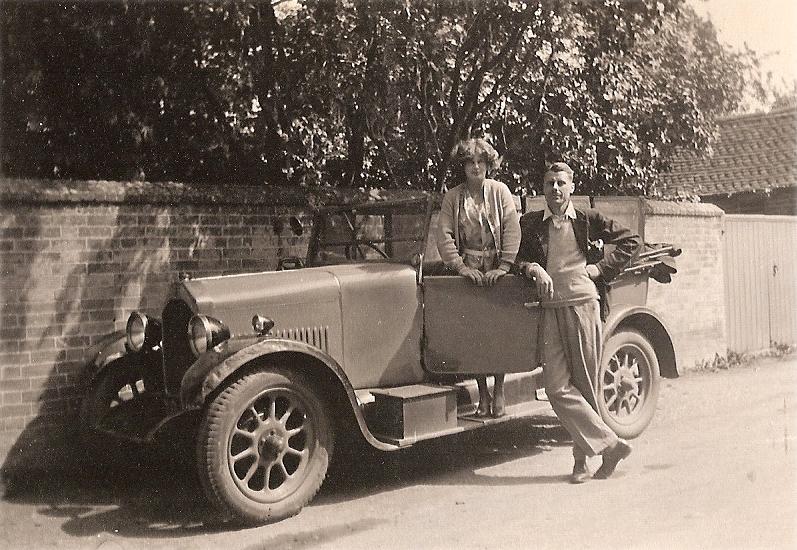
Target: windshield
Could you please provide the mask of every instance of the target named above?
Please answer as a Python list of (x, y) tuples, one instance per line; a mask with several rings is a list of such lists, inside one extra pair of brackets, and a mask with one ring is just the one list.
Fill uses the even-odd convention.
[(428, 227), (428, 200), (416, 200), (388, 203), (377, 203), (325, 210), (315, 216), (314, 235), (308, 253), (308, 266), (333, 264), (389, 261), (407, 263), (411, 261), (414, 255), (420, 253), (424, 244)]

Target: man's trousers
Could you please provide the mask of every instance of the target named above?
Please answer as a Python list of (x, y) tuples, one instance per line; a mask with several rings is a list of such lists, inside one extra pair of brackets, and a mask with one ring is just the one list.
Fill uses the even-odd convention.
[(553, 409), (562, 424), (574, 441), (573, 454), (576, 460), (582, 460), (587, 456), (593, 456), (616, 444), (619, 438), (603, 421), (597, 411), (595, 388), (602, 346), (602, 327), (597, 299), (583, 304), (543, 309), (541, 322), (542, 338), (543, 375), (546, 392)]

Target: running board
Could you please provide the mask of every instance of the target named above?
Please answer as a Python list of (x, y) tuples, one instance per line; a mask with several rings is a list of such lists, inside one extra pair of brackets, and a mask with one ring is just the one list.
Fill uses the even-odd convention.
[(531, 372), (506, 375), (505, 384), (506, 412), (500, 418), (475, 416), (478, 399), (478, 392), (475, 380), (468, 380), (451, 385), (428, 383), (405, 386), (357, 391), (357, 396), (366, 417), (369, 430), (379, 441), (400, 447), (406, 447), (420, 441), (480, 428), (486, 425), (496, 424), (517, 418), (531, 416), (549, 408), (547, 401), (539, 400), (538, 391), (541, 386), (541, 368)]
[(457, 391), (455, 387), (433, 384), (419, 384), (392, 388), (371, 390), (374, 397), (373, 421), (370, 427), (372, 432), (378, 439), (395, 444), (399, 441), (416, 441), (455, 429), (457, 425)]
[(478, 417), (474, 415), (461, 416), (457, 417), (456, 425), (442, 430), (414, 434), (403, 437), (395, 437), (378, 433), (374, 433), (375, 438), (403, 449), (421, 441), (455, 434), (482, 428), (488, 425), (496, 425), (509, 421), (534, 416), (545, 413), (550, 410), (550, 404), (546, 401), (532, 401), (506, 407), (506, 415), (497, 418), (489, 417)]

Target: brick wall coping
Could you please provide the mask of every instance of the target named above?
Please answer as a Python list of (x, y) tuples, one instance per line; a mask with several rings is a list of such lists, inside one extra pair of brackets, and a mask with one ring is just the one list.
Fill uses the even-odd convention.
[[(326, 204), (343, 204), (366, 199), (379, 200), (416, 197), (424, 195), (423, 191), (409, 190), (382, 190), (280, 187), (267, 185), (259, 186), (235, 186), (199, 185), (174, 182), (93, 181), (22, 179), (0, 178), (0, 203), (44, 205), (51, 204), (184, 204), (290, 206), (318, 206)], [(715, 205), (703, 203), (675, 202), (643, 199), (645, 214), (694, 217), (718, 217), (723, 215), (723, 211)]]
[(306, 205), (307, 201), (304, 194), (293, 188), (282, 188), (270, 186), (256, 187), (231, 187), (192, 185), (175, 182), (92, 181), (20, 179), (1, 179), (0, 184), (0, 201), (5, 203), (50, 204), (76, 203), (87, 204), (230, 204), (283, 205), (295, 206)]
[(23, 179), (0, 178), (0, 204), (31, 204), (36, 205), (59, 204), (132, 204), (173, 205), (186, 203), (212, 205), (315, 206), (330, 204), (344, 204), (365, 199), (378, 200), (405, 198), (421, 196), (424, 192), (409, 190), (381, 190), (280, 187), (267, 185), (259, 186), (236, 186), (200, 185), (175, 182), (91, 181)]
[(724, 211), (716, 205), (706, 203), (678, 202), (655, 200), (643, 199), (643, 203), (646, 215), (661, 215), (672, 216), (695, 217), (720, 217), (724, 215)]

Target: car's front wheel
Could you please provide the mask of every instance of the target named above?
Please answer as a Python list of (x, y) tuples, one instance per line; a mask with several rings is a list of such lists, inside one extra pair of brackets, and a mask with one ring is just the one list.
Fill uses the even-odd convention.
[(248, 372), (228, 385), (211, 400), (201, 423), (197, 445), (199, 474), (204, 488), (210, 500), (225, 516), (246, 524), (255, 524), (276, 521), (294, 515), (315, 496), (325, 477), (332, 452), (333, 437), (332, 426), (323, 401), (301, 375), (285, 369), (273, 369)]
[(598, 376), (597, 391), (597, 404), (602, 418), (620, 437), (633, 438), (641, 434), (653, 418), (659, 394), (659, 364), (653, 347), (643, 335), (633, 330), (620, 330), (611, 336), (606, 342)]

